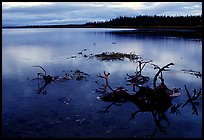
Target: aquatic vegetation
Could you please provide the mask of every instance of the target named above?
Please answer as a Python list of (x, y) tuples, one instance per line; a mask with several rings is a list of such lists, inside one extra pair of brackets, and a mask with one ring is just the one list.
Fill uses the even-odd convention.
[(102, 52), (104, 53), (94, 55), (95, 58), (101, 61), (111, 61), (120, 60), (124, 60), (126, 58), (130, 60), (131, 61), (135, 61), (139, 59), (140, 57), (141, 56), (134, 54), (136, 53), (129, 53), (128, 55), (128, 53), (112, 52)]
[[(88, 49), (84, 49), (78, 53), (80, 55), (86, 59), (91, 59), (96, 58), (97, 60), (104, 61), (122, 61), (126, 59), (128, 59), (130, 61), (135, 62), (141, 58), (142, 57), (136, 54), (135, 53), (135, 52), (126, 53), (114, 52), (103, 52), (100, 54), (91, 54), (93, 53), (87, 54), (82, 53), (84, 52)], [(73, 56), (67, 58), (67, 59), (76, 58), (77, 56), (75, 55)], [(143, 61), (142, 63), (144, 63)]]

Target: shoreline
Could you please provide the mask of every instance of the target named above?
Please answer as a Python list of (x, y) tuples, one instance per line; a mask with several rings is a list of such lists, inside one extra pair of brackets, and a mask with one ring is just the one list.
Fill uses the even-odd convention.
[(2, 29), (32, 29), (51, 28), (101, 28), (124, 29), (131, 29), (133, 30), (122, 31), (124, 32), (118, 31), (110, 32), (108, 33), (115, 34), (131, 34), (150, 35), (163, 35), (181, 37), (193, 38), (202, 39), (202, 26), (136, 26), (100, 26), (82, 25), (53, 25), (49, 26), (45, 25), (47, 26), (27, 26), (9, 27), (2, 27)]
[(132, 29), (177, 29), (182, 30), (180, 29), (187, 30), (202, 30), (202, 26), (99, 26), (95, 25), (97, 26), (89, 25), (32, 25), (30, 26), (8, 26), (2, 27), (2, 29), (7, 28), (120, 28), (129, 29), (127, 28)]

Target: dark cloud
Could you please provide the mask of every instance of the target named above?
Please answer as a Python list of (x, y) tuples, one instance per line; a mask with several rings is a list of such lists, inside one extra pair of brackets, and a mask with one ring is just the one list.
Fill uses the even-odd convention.
[(65, 24), (80, 23), (84, 23), (92, 21), (100, 21), (109, 20), (110, 18), (114, 18), (120, 16), (127, 16), (148, 15), (193, 15), (202, 13), (202, 2), (196, 2), (188, 3), (190, 2), (182, 3), (172, 2), (168, 3), (164, 2), (160, 3), (150, 2), (142, 3), (138, 6), (134, 7), (134, 4), (132, 7), (132, 3), (127, 3), (103, 2), (56, 2), (51, 4), (45, 5), (46, 4), (34, 6), (15, 6), (11, 7), (2, 5), (2, 25), (21, 25), (52, 24)]

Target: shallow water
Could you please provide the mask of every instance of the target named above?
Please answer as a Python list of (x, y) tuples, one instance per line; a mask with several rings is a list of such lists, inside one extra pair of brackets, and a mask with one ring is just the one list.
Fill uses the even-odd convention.
[[(202, 71), (202, 41), (200, 40), (185, 38), (179, 38), (168, 36), (156, 36), (125, 34), (115, 34), (114, 31), (127, 31), (123, 29), (73, 29), (69, 28), (53, 29), (2, 29), (2, 113), (3, 137), (61, 137), (65, 138), (76, 137), (103, 137), (107, 138), (119, 137), (123, 138), (128, 137), (144, 137), (153, 133), (156, 127), (151, 113), (146, 112), (137, 114), (135, 118), (129, 121), (132, 112), (137, 111), (137, 106), (131, 103), (125, 103), (121, 106), (112, 106), (109, 113), (98, 113), (98, 111), (104, 110), (104, 106), (111, 104), (97, 99), (100, 94), (94, 91), (106, 82), (96, 76), (104, 71), (110, 72), (109, 83), (112, 87), (124, 86), (131, 91), (132, 87), (126, 85), (126, 73), (130, 74), (134, 74), (136, 68), (136, 64), (127, 60), (121, 61), (100, 61), (96, 59), (87, 59), (78, 54), (84, 48), (88, 49), (82, 54), (96, 54), (104, 52), (118, 52), (127, 53), (134, 52), (139, 55), (145, 60), (153, 60), (154, 63), (161, 67), (171, 62), (175, 65), (170, 67), (170, 71), (164, 72), (165, 83), (170, 88), (176, 87), (181, 88), (181, 95), (173, 100), (173, 103), (185, 102), (188, 98), (184, 86), (185, 84), (189, 90), (195, 89), (200, 90), (202, 83), (202, 79), (188, 73), (184, 73), (182, 70), (187, 70)], [(171, 123), (167, 130), (167, 134), (158, 131), (154, 137), (174, 137), (197, 138), (202, 136), (202, 97), (199, 97), (198, 116), (192, 114), (191, 106), (190, 104), (180, 109), (181, 115), (171, 114), (169, 110), (165, 113)], [(36, 77), (38, 72), (43, 72), (40, 68), (31, 67), (35, 65), (40, 65), (46, 70), (47, 74), (54, 76), (64, 76), (66, 73), (71, 74), (70, 70), (74, 70), (78, 69), (89, 74), (87, 80), (69, 80), (62, 82), (53, 82), (46, 87), (47, 94), (37, 94), (36, 90), (38, 87), (37, 80), (31, 80)], [(149, 86), (152, 87), (152, 82), (157, 70), (154, 70), (152, 66), (147, 64), (142, 73), (150, 77)], [(99, 85), (96, 84), (95, 80), (99, 80)], [(69, 58), (72, 56), (76, 56), (76, 58)]]

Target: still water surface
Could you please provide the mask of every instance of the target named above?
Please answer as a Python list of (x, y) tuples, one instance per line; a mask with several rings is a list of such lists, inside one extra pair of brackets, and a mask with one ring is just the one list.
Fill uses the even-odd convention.
[[(190, 74), (186, 73), (180, 70), (187, 70), (202, 71), (202, 41), (193, 39), (171, 37), (169, 36), (144, 36), (129, 34), (114, 34), (118, 31), (122, 32), (128, 29), (80, 29), (63, 28), (59, 29), (2, 29), (2, 114), (3, 136), (6, 137), (73, 137), (103, 137), (107, 138), (119, 137), (123, 138), (138, 137), (144, 137), (153, 133), (156, 127), (151, 113), (146, 112), (138, 114), (133, 120), (129, 120), (131, 113), (136, 111), (137, 107), (131, 103), (125, 103), (121, 106), (112, 106), (109, 113), (99, 113), (106, 106), (110, 104), (97, 99), (100, 94), (94, 91), (106, 82), (96, 76), (104, 71), (110, 72), (109, 80), (111, 87), (124, 86), (131, 90), (131, 87), (126, 86), (126, 73), (130, 74), (134, 74), (136, 68), (136, 64), (127, 60), (121, 61), (101, 61), (94, 59), (86, 59), (77, 53), (86, 48), (85, 54), (98, 54), (104, 52), (118, 52), (127, 53), (134, 52), (139, 55), (145, 60), (153, 60), (154, 63), (161, 67), (171, 62), (176, 65), (170, 67), (170, 71), (164, 72), (165, 83), (170, 88), (176, 87), (181, 89), (181, 95), (173, 100), (173, 103), (185, 102), (188, 98), (184, 86), (185, 84), (189, 90), (195, 89), (199, 90), (202, 86), (202, 79)], [(201, 104), (197, 106), (198, 112), (198, 116), (192, 114), (191, 106), (190, 104), (180, 109), (181, 115), (171, 114), (169, 110), (165, 113), (169, 120), (170, 124), (166, 130), (166, 134), (158, 131), (154, 137), (202, 137), (202, 96), (198, 100)], [(36, 89), (38, 88), (37, 81), (31, 79), (36, 78), (38, 72), (43, 72), (40, 68), (31, 67), (35, 65), (39, 65), (43, 67), (47, 73), (53, 76), (62, 76), (71, 71), (78, 69), (89, 74), (86, 81), (68, 80), (64, 82), (58, 82), (49, 84), (46, 88), (47, 94), (45, 95), (36, 93)], [(150, 76), (149, 86), (152, 87), (153, 78), (157, 71), (151, 65), (147, 65), (143, 70), (143, 74)], [(100, 85), (95, 84), (97, 79), (100, 83)], [(77, 58), (69, 58), (73, 56)]]

